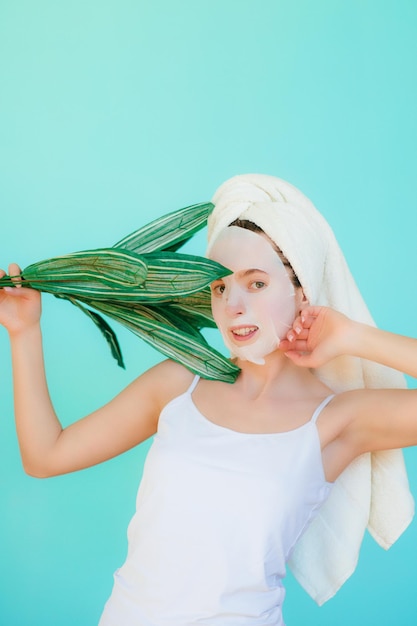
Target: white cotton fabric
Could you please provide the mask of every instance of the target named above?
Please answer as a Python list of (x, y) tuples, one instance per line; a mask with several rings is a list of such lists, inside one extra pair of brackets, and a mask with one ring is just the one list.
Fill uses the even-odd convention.
[[(376, 541), (386, 549), (394, 543), (409, 524), (414, 514), (414, 502), (410, 492), (402, 453), (399, 449), (363, 455), (355, 460), (338, 479), (330, 497), (296, 547), (289, 565), (297, 579), (319, 605), (333, 596), (355, 569), (366, 526)], [(235, 177), (227, 181), (218, 189), (213, 198), (215, 207), (209, 219), (208, 252), (221, 231), (237, 218), (252, 220), (276, 243), (290, 262), (302, 285), (305, 294), (312, 305), (321, 305), (333, 307), (359, 322), (375, 325), (350, 272), (342, 252), (330, 227), (308, 198), (292, 185), (280, 179), (266, 175), (249, 174)], [(316, 375), (336, 393), (355, 388), (389, 388), (406, 386), (404, 376), (398, 372), (372, 362), (353, 357), (340, 357), (316, 371)]]
[(200, 413), (191, 395), (199, 379), (197, 375), (188, 390), (167, 404), (160, 415), (157, 432), (147, 457), (137, 499), (137, 509), (128, 529), (129, 546), (126, 561), (115, 574), (112, 594), (106, 605), (99, 626), (284, 626), (282, 609), (285, 593), (282, 581), (285, 575), (287, 559), (295, 543), (333, 487), (325, 480), (316, 421), (321, 411), (334, 396), (327, 397), (302, 426), (287, 432), (267, 434), (242, 433), (215, 424)]

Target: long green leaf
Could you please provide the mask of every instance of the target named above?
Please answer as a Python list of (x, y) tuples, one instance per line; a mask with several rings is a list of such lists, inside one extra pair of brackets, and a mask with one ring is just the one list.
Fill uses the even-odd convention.
[(115, 293), (127, 291), (137, 291), (145, 281), (147, 274), (147, 266), (144, 258), (128, 251), (118, 250), (111, 248), (79, 252), (34, 263), (23, 270), (22, 275), (25, 285), (43, 291), (55, 294), (61, 293), (76, 296), (83, 294), (98, 297), (106, 298)]
[(56, 297), (67, 300), (77, 307), (80, 310), (89, 317), (98, 328), (104, 337), (110, 348), (112, 356), (116, 359), (118, 365), (125, 370), (125, 366), (120, 346), (116, 334), (106, 321), (96, 312), (88, 309), (75, 299), (70, 297), (64, 296), (60, 294), (56, 294)]
[(210, 202), (189, 206), (165, 215), (153, 221), (119, 241), (114, 247), (127, 249), (141, 254), (166, 250), (175, 251), (193, 235), (205, 225), (208, 217), (215, 206)]
[(190, 324), (199, 329), (204, 328), (215, 328), (216, 324), (213, 318), (211, 308), (211, 292), (208, 287), (184, 297), (171, 300), (168, 306), (174, 310), (179, 315), (189, 322)]
[[(132, 252), (109, 249), (101, 249), (58, 257), (30, 265), (22, 271), (22, 275), (25, 285), (48, 293), (113, 301), (152, 303), (165, 302), (199, 291), (218, 278), (230, 273), (226, 268), (210, 260), (197, 256), (164, 252), (139, 256)], [(9, 276), (0, 281), (0, 287), (9, 284), (14, 284)]]
[(240, 370), (230, 361), (214, 349), (208, 346), (204, 340), (188, 334), (161, 322), (158, 315), (157, 319), (152, 318), (150, 307), (147, 307), (147, 316), (145, 317), (127, 307), (114, 305), (110, 303), (98, 302), (90, 302), (91, 306), (115, 319), (170, 358), (181, 363), (192, 371), (205, 378), (225, 381), (230, 383), (234, 382)]
[(179, 254), (179, 253), (160, 252), (155, 254), (145, 254), (148, 270), (146, 279), (135, 299), (138, 301), (151, 303), (152, 301), (165, 302), (169, 301), (173, 298), (189, 295), (206, 287), (215, 280), (231, 273), (229, 270), (213, 261), (199, 256)]
[[(70, 301), (88, 315), (104, 335), (119, 365), (123, 365), (121, 351), (115, 333), (97, 311), (106, 315), (122, 324), (166, 355), (180, 362), (202, 376), (232, 382), (240, 371), (230, 361), (208, 345), (199, 330), (204, 327), (215, 326), (211, 312), (209, 283), (230, 273), (227, 269), (207, 259), (197, 256), (183, 255), (173, 252), (196, 231), (204, 225), (213, 205), (206, 203), (182, 209), (155, 221), (122, 240), (115, 247), (80, 252), (32, 264), (24, 270), (21, 276), (23, 284)], [(9, 275), (0, 279), (0, 287), (15, 284)]]
[(127, 305), (117, 303), (118, 309), (120, 312), (121, 308), (127, 308), (128, 312), (140, 315), (148, 319), (158, 321), (171, 327), (179, 330), (197, 338), (199, 342), (207, 343), (196, 324), (188, 321), (176, 310), (172, 308), (170, 304), (166, 303), (159, 305), (144, 305), (136, 303)]

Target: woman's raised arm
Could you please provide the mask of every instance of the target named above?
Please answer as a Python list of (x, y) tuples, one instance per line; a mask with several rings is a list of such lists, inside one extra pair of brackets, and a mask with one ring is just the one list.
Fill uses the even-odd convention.
[[(417, 340), (378, 329), (368, 325), (354, 322), (343, 315), (331, 309), (323, 307), (309, 307), (295, 321), (285, 340), (280, 345), (290, 359), (301, 366), (308, 367), (319, 367), (337, 356), (350, 355), (376, 362), (417, 378)], [(353, 458), (363, 452), (411, 446), (417, 445), (417, 389), (358, 389), (339, 394), (332, 403), (334, 412), (337, 416), (342, 427), (338, 436), (338, 453), (343, 459), (343, 452), (350, 448), (349, 456)]]
[(417, 379), (417, 339), (407, 337), (388, 332), (368, 325), (353, 321), (344, 315), (327, 307), (311, 307), (306, 308), (294, 322), (293, 326), (287, 334), (287, 338), (280, 343), (280, 348), (298, 365), (305, 367), (320, 367), (337, 356), (346, 355), (354, 356), (370, 360), (398, 370)]
[[(41, 306), (40, 295), (37, 291), (19, 287), (0, 290), (0, 323), (8, 330), (11, 344), (16, 425), (24, 470), (32, 476), (45, 477), (75, 471), (104, 461), (121, 453), (143, 441), (156, 432), (159, 414), (163, 406), (173, 397), (185, 389), (193, 376), (185, 368), (171, 361), (166, 361), (156, 366), (138, 378), (106, 405), (82, 419), (63, 429), (57, 417), (50, 398), (45, 373), (40, 322)], [(9, 274), (19, 274), (18, 266), (10, 266)], [(0, 277), (5, 273), (0, 270)]]

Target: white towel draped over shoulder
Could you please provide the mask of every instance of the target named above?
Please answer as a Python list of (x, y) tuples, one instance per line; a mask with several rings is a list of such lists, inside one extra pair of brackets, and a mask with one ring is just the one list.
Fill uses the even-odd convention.
[[(399, 449), (361, 455), (343, 473), (336, 482), (330, 497), (298, 544), (291, 558), (289, 566), (300, 583), (319, 605), (333, 596), (355, 569), (366, 526), (376, 541), (386, 549), (394, 543), (409, 524), (414, 514), (414, 502), (410, 492), (402, 453)], [(291, 264), (303, 287), (304, 292), (311, 304), (329, 306), (344, 313), (354, 320), (375, 325), (351, 274), (341, 250), (330, 227), (308, 198), (292, 185), (272, 176), (252, 174), (232, 177), (218, 189), (213, 198), (215, 207), (209, 219), (208, 245), (210, 249), (221, 230), (238, 218), (250, 220), (258, 225), (280, 248)], [(340, 357), (324, 367), (316, 370), (316, 375), (336, 393), (355, 388), (389, 388), (406, 386), (404, 376), (398, 372), (375, 363), (354, 357)]]

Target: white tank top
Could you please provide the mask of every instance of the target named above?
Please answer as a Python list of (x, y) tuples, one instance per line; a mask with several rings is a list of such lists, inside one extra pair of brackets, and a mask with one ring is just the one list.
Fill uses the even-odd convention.
[(148, 455), (137, 497), (137, 510), (128, 527), (128, 553), (125, 563), (115, 574), (112, 594), (105, 607), (99, 626), (284, 626), (281, 611), (285, 593), (282, 583), (285, 573), (285, 565), (296, 542), (330, 492), (331, 484), (325, 481), (316, 418), (333, 396), (326, 398), (315, 411), (310, 421), (292, 431), (270, 434), (246, 434), (216, 425), (201, 414), (193, 402), (191, 395), (200, 378), (196, 377), (189, 389), (166, 405), (160, 416), (158, 430)]

